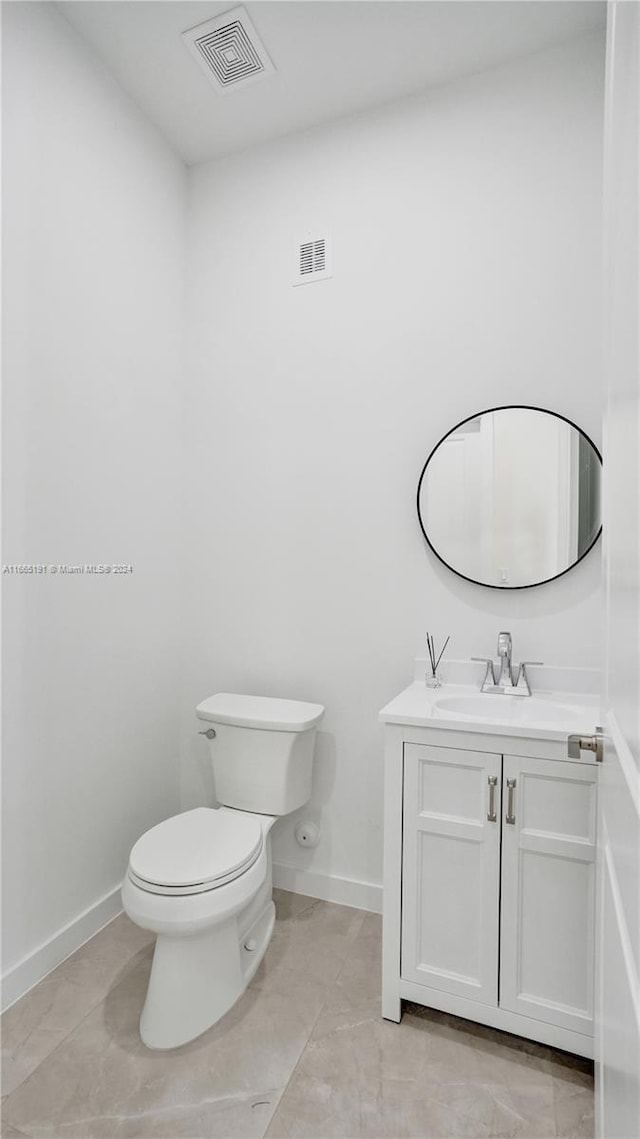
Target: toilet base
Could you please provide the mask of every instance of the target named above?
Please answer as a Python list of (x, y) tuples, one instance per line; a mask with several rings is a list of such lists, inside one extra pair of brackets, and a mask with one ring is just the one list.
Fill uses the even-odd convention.
[(196, 1038), (215, 1024), (241, 997), (265, 954), (274, 928), (275, 907), (270, 895), (265, 903), (261, 890), (262, 907), (248, 928), (243, 913), (233, 916), (209, 929), (186, 937), (160, 933), (157, 937), (147, 994), (140, 1021), (140, 1034), (143, 1042), (148, 1048), (162, 1050), (178, 1047)]

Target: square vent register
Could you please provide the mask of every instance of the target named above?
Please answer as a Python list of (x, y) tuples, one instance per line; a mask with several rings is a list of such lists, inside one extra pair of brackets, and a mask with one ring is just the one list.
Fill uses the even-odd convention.
[(273, 73), (275, 69), (244, 7), (237, 7), (215, 18), (200, 24), (182, 33), (184, 43), (212, 84), (221, 93), (226, 93), (264, 78)]

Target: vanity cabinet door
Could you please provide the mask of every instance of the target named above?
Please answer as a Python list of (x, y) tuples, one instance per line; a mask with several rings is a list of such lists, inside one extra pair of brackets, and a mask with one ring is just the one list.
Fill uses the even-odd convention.
[(500, 1008), (586, 1034), (593, 1033), (593, 949), (596, 836), (596, 769), (593, 765), (504, 756), (503, 782)]
[(404, 744), (404, 806), (401, 975), (404, 979), (493, 1006), (497, 1005), (500, 844), (501, 755), (416, 744)]

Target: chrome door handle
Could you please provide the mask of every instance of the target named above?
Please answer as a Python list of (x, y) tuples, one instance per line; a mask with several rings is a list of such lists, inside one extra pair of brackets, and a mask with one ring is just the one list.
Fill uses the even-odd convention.
[(488, 777), (489, 793), (489, 806), (487, 816), (487, 820), (491, 822), (497, 822), (497, 815), (495, 809), (495, 794), (497, 782), (497, 777), (495, 776)]
[(506, 824), (515, 824), (514, 803), (514, 792), (516, 785), (516, 778), (512, 779), (507, 779), (507, 788), (508, 792), (507, 801), (507, 810), (505, 820)]
[(604, 731), (601, 726), (597, 726), (594, 735), (586, 736), (581, 736), (577, 734), (568, 736), (568, 758), (580, 759), (580, 750), (588, 750), (594, 752), (597, 763), (603, 761), (604, 747)]

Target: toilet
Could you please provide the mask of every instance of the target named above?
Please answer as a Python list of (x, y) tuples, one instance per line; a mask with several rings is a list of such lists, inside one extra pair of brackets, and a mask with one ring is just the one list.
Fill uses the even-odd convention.
[(143, 834), (133, 847), (122, 889), (123, 909), (134, 923), (157, 934), (148, 988), (140, 1022), (140, 1035), (146, 1046), (166, 1050), (187, 1043), (215, 1024), (242, 995), (267, 949), (275, 922), (269, 837), (272, 824), (310, 800), (314, 736), (325, 709), (318, 704), (220, 692), (203, 701), (196, 709), (213, 763), (217, 808), (198, 807), (167, 819)]

